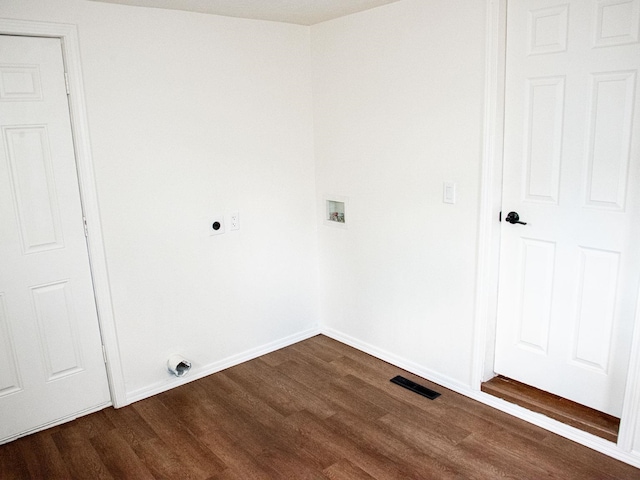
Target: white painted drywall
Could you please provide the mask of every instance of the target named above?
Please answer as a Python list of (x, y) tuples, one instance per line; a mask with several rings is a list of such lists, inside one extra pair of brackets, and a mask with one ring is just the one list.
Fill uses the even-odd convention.
[[(317, 328), (317, 220), (315, 216), (315, 177), (313, 157), (311, 80), (309, 27), (73, 0), (3, 0), (0, 4), (0, 17), (76, 24), (78, 29), (93, 155), (115, 317), (127, 393), (137, 399), (171, 382), (164, 364), (169, 354), (179, 352), (193, 362), (193, 372)], [(207, 217), (239, 211), (241, 230), (214, 237), (207, 236)]]
[[(311, 27), (312, 40), (315, 146), (318, 197), (317, 216), (322, 221), (324, 193), (349, 197), (349, 212), (346, 230), (320, 226), (321, 322), (328, 331), (406, 364), (410, 363), (455, 383), (470, 384), (483, 104), (485, 21), (485, 2), (408, 0)], [(457, 204), (443, 203), (443, 182), (457, 183)]]
[[(0, 4), (0, 17), (78, 24), (93, 151), (112, 292), (127, 391), (136, 398), (166, 381), (163, 362), (170, 353), (180, 352), (201, 368), (315, 328), (320, 314), (324, 327), (462, 384), (470, 380), (484, 65), (484, 2), (408, 0), (311, 27), (95, 3), (78, 0), (6, 0)], [(349, 197), (348, 229), (324, 226), (324, 193)], [(212, 238), (202, 233), (207, 216), (239, 210), (241, 230)], [(442, 204), (442, 186), (444, 181), (457, 183), (457, 204)], [(318, 296), (318, 264), (322, 288)]]

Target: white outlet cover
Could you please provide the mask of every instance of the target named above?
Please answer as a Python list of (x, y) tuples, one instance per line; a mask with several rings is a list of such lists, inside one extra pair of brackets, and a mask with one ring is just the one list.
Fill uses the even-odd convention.
[(230, 230), (239, 230), (240, 228), (240, 224), (239, 213), (240, 212), (236, 211), (229, 214), (229, 220)]
[[(220, 235), (225, 233), (225, 228), (224, 217), (225, 216), (221, 215), (210, 217), (208, 223), (208, 227), (209, 235), (213, 236), (214, 235)], [(215, 223), (219, 223), (219, 227), (216, 231), (213, 227)]]

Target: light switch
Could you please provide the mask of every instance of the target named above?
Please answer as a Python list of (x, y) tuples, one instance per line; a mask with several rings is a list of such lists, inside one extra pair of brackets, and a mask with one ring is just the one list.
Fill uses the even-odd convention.
[(456, 184), (452, 182), (444, 182), (443, 187), (443, 203), (454, 204), (456, 203)]

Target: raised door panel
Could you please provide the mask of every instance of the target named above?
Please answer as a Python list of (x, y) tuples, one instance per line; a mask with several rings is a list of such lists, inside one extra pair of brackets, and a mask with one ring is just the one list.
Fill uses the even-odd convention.
[(638, 42), (640, 31), (640, 0), (601, 0), (596, 3), (594, 38), (594, 44), (598, 47), (605, 47), (625, 45)]
[(0, 101), (27, 101), (42, 100), (42, 92), (40, 74), (40, 70), (38, 65), (0, 65)]
[(48, 143), (48, 135), (46, 125), (36, 126), (4, 127), (2, 129), (5, 141), (7, 158), (10, 165), (11, 184), (22, 241), (22, 249), (24, 253), (40, 252), (64, 246), (60, 222), (60, 212), (57, 199), (55, 182)]
[(527, 93), (525, 132), (525, 147), (524, 156), (526, 160), (525, 177), (525, 189), (524, 200), (531, 201), (557, 204), (560, 176), (560, 169), (562, 149), (564, 106), (564, 77), (544, 77), (546, 78), (527, 79), (526, 84)]
[(38, 326), (39, 338), (47, 376), (46, 380), (51, 381), (82, 371), (81, 356), (81, 349), (79, 344), (73, 295), (69, 281), (61, 281), (50, 284), (31, 287), (35, 316)]
[(522, 239), (520, 247), (520, 277), (518, 310), (515, 318), (520, 318), (518, 341), (518, 346), (542, 355), (546, 355), (548, 347), (549, 324), (550, 320), (555, 262), (555, 243), (529, 239)]
[(576, 310), (576, 320), (574, 332), (572, 361), (582, 367), (591, 368), (604, 374), (608, 373), (613, 324), (615, 312), (620, 256), (618, 252), (605, 251), (588, 248), (580, 248), (580, 268), (578, 281), (579, 289)]
[(628, 179), (628, 168), (630, 157), (633, 111), (635, 99), (636, 71), (605, 73), (590, 75), (591, 93), (588, 138), (586, 204), (590, 206), (623, 210), (625, 206), (626, 190)]

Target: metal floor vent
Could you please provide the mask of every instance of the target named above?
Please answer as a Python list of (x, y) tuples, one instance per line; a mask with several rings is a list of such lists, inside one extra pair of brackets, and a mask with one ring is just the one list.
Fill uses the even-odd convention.
[(441, 394), (423, 386), (401, 376), (397, 376), (389, 380), (393, 383), (408, 389), (431, 400), (433, 400), (440, 396)]

